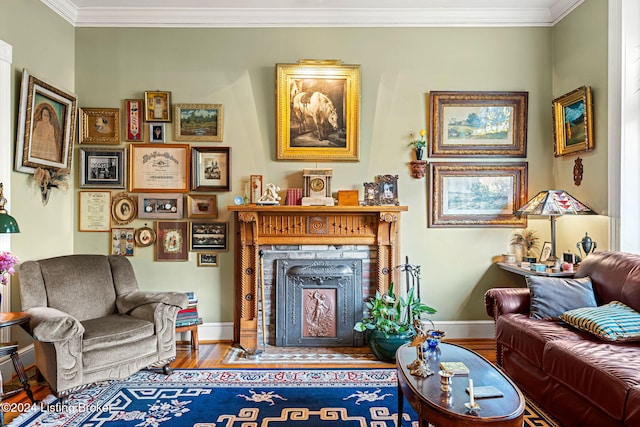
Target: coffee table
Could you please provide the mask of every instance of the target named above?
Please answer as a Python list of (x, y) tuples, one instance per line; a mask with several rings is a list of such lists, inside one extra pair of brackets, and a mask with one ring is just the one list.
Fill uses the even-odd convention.
[[(436, 350), (428, 353), (428, 364), (435, 374), (425, 378), (412, 375), (406, 366), (416, 359), (416, 348), (403, 345), (396, 354), (396, 361), (398, 373), (398, 427), (402, 424), (404, 396), (419, 416), (419, 426), (427, 427), (430, 423), (438, 427), (483, 425), (495, 427), (522, 427), (525, 402), (523, 395), (511, 380), (496, 367), (483, 357), (474, 352), (457, 345), (448, 343), (441, 343)], [(439, 361), (452, 361), (463, 362), (469, 369), (469, 375), (455, 375), (452, 379), (452, 389), (449, 394), (440, 390)], [(492, 385), (503, 393), (503, 397), (480, 399), (475, 399), (481, 409), (470, 414), (464, 404), (470, 400), (466, 389), (471, 378), (475, 387)]]

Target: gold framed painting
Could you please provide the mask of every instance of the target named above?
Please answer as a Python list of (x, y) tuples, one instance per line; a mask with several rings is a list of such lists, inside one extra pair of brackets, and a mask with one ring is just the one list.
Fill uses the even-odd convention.
[(492, 92), (434, 91), (429, 94), (429, 103), (431, 144), (429, 144), (429, 157), (526, 157), (527, 138), (528, 92)]
[(583, 86), (553, 100), (552, 106), (554, 129), (554, 156), (558, 157), (594, 149), (593, 124), (593, 120), (591, 88), (588, 86)]
[(61, 174), (70, 174), (74, 139), (76, 130), (77, 99), (75, 94), (68, 93), (30, 75), (27, 69), (23, 69), (20, 96), (18, 127), (15, 156), (15, 171), (33, 174), (36, 168), (55, 169)]
[(360, 65), (344, 65), (338, 60), (302, 60), (295, 64), (276, 64), (277, 104), (277, 148), (276, 159), (281, 160), (324, 161), (359, 161)]
[(120, 144), (119, 134), (120, 128), (120, 108), (82, 108), (80, 111), (80, 144)]
[(428, 227), (526, 227), (527, 221), (526, 216), (518, 217), (514, 213), (527, 202), (528, 168), (527, 162), (508, 162), (494, 163), (472, 162), (451, 163), (447, 162), (434, 162), (429, 165), (431, 191)]
[(145, 91), (144, 95), (145, 107), (145, 121), (150, 122), (170, 122), (171, 120), (170, 114), (171, 96), (171, 92), (167, 91)]
[(130, 170), (129, 179), (129, 187), (131, 192), (185, 192), (189, 191), (190, 146), (186, 144), (129, 144), (130, 156), (129, 163)]
[(223, 106), (220, 104), (174, 104), (174, 116), (175, 120), (174, 129), (174, 141), (223, 142)]

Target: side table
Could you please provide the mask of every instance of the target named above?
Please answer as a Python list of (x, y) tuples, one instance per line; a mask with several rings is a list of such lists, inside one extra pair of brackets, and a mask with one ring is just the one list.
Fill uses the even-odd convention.
[(192, 325), (180, 326), (176, 327), (176, 333), (186, 332), (190, 332), (190, 336), (191, 346), (194, 350), (198, 350), (199, 346), (198, 337), (198, 324), (194, 324)]

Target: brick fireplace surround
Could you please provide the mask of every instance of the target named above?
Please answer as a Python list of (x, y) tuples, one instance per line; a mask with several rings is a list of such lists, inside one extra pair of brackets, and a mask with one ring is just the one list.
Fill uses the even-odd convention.
[[(260, 322), (258, 306), (259, 284), (261, 270), (259, 252), (266, 249), (266, 254), (262, 260), (264, 271), (273, 268), (273, 260), (265, 266), (265, 259), (272, 257), (268, 250), (281, 245), (311, 249), (305, 245), (320, 245), (319, 252), (329, 249), (340, 250), (343, 246), (350, 245), (357, 250), (367, 246), (370, 259), (363, 261), (370, 266), (366, 269), (364, 292), (386, 291), (391, 281), (399, 282), (399, 271), (392, 268), (400, 264), (400, 248), (399, 233), (401, 212), (408, 210), (407, 206), (265, 206), (247, 205), (227, 207), (234, 215), (235, 246), (234, 285), (234, 341), (246, 349), (256, 349), (259, 345)], [(269, 272), (270, 277), (265, 277), (264, 284), (273, 279)], [(265, 312), (272, 312), (266, 303)], [(362, 295), (364, 301), (370, 295)]]

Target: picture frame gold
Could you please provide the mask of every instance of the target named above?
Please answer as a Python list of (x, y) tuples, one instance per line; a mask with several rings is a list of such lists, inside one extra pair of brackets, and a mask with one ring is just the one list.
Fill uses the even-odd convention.
[[(55, 169), (61, 174), (69, 174), (71, 170), (71, 165), (74, 141), (76, 132), (77, 98), (75, 94), (61, 90), (29, 74), (28, 70), (24, 68), (22, 74), (19, 110), (18, 129), (16, 141), (15, 160), (14, 168), (18, 172), (33, 174), (36, 168)], [(44, 127), (40, 130), (41, 117), (45, 114), (47, 110), (53, 130), (49, 131)], [(51, 138), (45, 138), (52, 133)]]
[(338, 60), (301, 60), (294, 64), (276, 64), (277, 106), (277, 147), (276, 160), (323, 161), (359, 161), (360, 70), (360, 66), (343, 64)]
[(171, 92), (167, 91), (144, 91), (145, 113), (145, 122), (170, 122), (171, 120), (170, 110), (171, 104)]
[(214, 219), (218, 217), (217, 195), (204, 195), (189, 194), (187, 197), (187, 218), (209, 218)]
[(145, 226), (137, 229), (136, 228), (134, 237), (137, 246), (143, 247), (147, 247), (152, 245), (156, 240), (156, 233), (154, 229), (150, 227), (149, 228), (145, 222)]
[(114, 144), (116, 145), (120, 143), (119, 133), (120, 133), (120, 108), (80, 108), (80, 135), (79, 144)]
[(220, 253), (211, 251), (205, 252), (197, 252), (197, 263), (198, 267), (218, 267), (219, 265), (218, 258)]
[(136, 202), (132, 196), (125, 192), (121, 192), (113, 196), (111, 210), (112, 218), (112, 222), (118, 225), (125, 225), (130, 223), (136, 218), (137, 212)]
[(181, 141), (210, 142), (223, 142), (223, 137), (224, 114), (222, 104), (174, 104), (174, 141)]
[(125, 99), (123, 104), (124, 140), (128, 142), (144, 142), (144, 128), (143, 124), (144, 116), (144, 100), (140, 99)]
[(527, 141), (528, 92), (468, 91), (434, 91), (429, 94), (429, 121), (431, 140), (429, 147), (429, 157), (526, 157)]
[(129, 144), (129, 192), (175, 192), (186, 193), (189, 189), (190, 152), (190, 146), (186, 144), (143, 144)]
[(431, 162), (430, 166), (430, 200), (428, 226), (433, 228), (442, 227), (511, 227), (526, 228), (527, 222), (526, 216), (518, 217), (514, 213), (527, 202), (528, 162), (505, 162), (495, 163), (473, 162)]
[(591, 88), (590, 86), (582, 86), (553, 100), (552, 107), (554, 130), (554, 156), (559, 157), (586, 151), (591, 151), (594, 147), (593, 118), (593, 110)]

